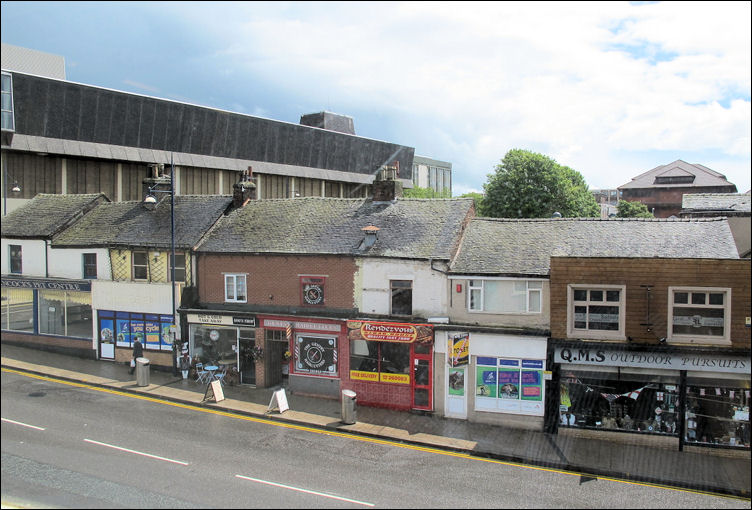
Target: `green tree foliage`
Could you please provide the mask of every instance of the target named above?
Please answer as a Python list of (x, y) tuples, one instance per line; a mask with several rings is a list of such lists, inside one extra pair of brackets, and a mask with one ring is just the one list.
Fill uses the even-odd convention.
[(458, 198), (471, 198), (474, 200), (474, 204), (476, 212), (476, 216), (482, 214), (479, 212), (481, 209), (484, 196), (482, 193), (473, 192), (469, 192), (462, 195)]
[(566, 166), (560, 165), (554, 160), (544, 155), (521, 149), (511, 149), (495, 168), (495, 173), (488, 175), (488, 180), (484, 187), (485, 194), (479, 214), (494, 217), (519, 218), (549, 218), (555, 212), (561, 213), (562, 217), (597, 217), (600, 213), (597, 203), (580, 173)]
[(440, 192), (436, 191), (430, 188), (415, 187), (411, 188), (405, 188), (403, 191), (403, 197), (408, 198), (451, 198), (451, 193), (448, 189)]
[(619, 200), (617, 206), (617, 217), (622, 218), (652, 218), (655, 216), (648, 210), (646, 205), (640, 202)]

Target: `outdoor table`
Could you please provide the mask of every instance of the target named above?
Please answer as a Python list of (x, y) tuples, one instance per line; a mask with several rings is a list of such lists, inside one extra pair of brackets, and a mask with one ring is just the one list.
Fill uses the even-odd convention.
[(207, 384), (212, 382), (214, 380), (214, 376), (219, 367), (214, 365), (205, 365), (203, 369), (209, 372), (209, 374), (207, 380)]

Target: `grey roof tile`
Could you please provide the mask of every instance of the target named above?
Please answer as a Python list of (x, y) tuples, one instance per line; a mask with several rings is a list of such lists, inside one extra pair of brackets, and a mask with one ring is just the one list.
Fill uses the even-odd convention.
[(88, 209), (94, 206), (98, 202), (109, 202), (108, 198), (102, 193), (94, 194), (39, 194), (22, 206), (10, 213), (2, 219), (2, 237), (21, 238), (50, 238), (67, 224), (75, 220)]
[[(166, 194), (152, 211), (139, 201), (118, 202), (102, 204), (88, 214), (79, 222), (54, 237), (51, 244), (56, 247), (103, 246), (125, 246), (167, 248), (171, 247), (171, 210), (170, 197)], [(175, 199), (175, 246), (182, 249), (190, 248), (197, 244), (201, 237), (224, 212), (233, 200), (230, 195), (177, 195)]]
[[(703, 187), (734, 186), (726, 178), (723, 174), (710, 169), (700, 164), (691, 164), (681, 160), (676, 160), (674, 162), (656, 167), (635, 177), (629, 182), (618, 187), (618, 189), (647, 188), (662, 187)], [(691, 183), (665, 184), (654, 184), (655, 176), (678, 176), (680, 175), (694, 175), (696, 179)]]
[[(462, 227), (473, 205), (471, 199), (401, 199), (394, 203), (381, 203), (366, 199), (308, 198), (256, 200), (222, 218), (214, 229), (207, 235), (198, 248), (198, 252), (237, 253), (343, 254), (381, 257), (450, 259), (454, 250)], [(372, 247), (365, 252), (358, 249), (365, 235), (361, 229), (368, 226), (378, 226), (378, 239)]]
[(551, 256), (666, 258), (739, 258), (727, 219), (566, 219), (540, 219), (518, 220), (483, 218), (474, 218), (469, 224), (460, 249), (452, 264), (451, 272), (459, 274), (503, 274), (548, 275)]
[(744, 194), (740, 193), (697, 193), (695, 194), (684, 194), (682, 198), (682, 205), (683, 213), (685, 210), (702, 211), (720, 211), (751, 212), (751, 197), (749, 193)]

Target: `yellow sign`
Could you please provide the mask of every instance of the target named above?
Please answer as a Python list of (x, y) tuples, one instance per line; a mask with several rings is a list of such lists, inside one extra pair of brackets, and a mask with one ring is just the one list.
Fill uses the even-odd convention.
[(410, 384), (410, 376), (406, 374), (381, 373), (380, 373), (380, 382), (394, 383), (405, 384)]
[(449, 338), (449, 349), (451, 360), (451, 366), (455, 367), (458, 366), (467, 365), (469, 360), (469, 333), (464, 333), (462, 334), (454, 335)]
[(379, 376), (378, 372), (372, 372), (358, 371), (350, 370), (350, 379), (377, 382), (379, 381)]
[(350, 380), (360, 380), (374, 382), (396, 383), (401, 384), (410, 384), (410, 376), (406, 374), (382, 373), (350, 370)]

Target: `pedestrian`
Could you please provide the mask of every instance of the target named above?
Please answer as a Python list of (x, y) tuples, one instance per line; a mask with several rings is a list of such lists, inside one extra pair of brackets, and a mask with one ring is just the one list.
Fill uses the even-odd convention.
[(179, 361), (180, 368), (182, 372), (183, 379), (187, 379), (191, 365), (191, 360), (188, 353), (188, 350), (182, 350), (182, 356)]
[(129, 374), (133, 374), (135, 370), (136, 363), (136, 359), (143, 356), (143, 348), (139, 337), (136, 338), (133, 344), (133, 354), (131, 362), (131, 366), (129, 370)]

